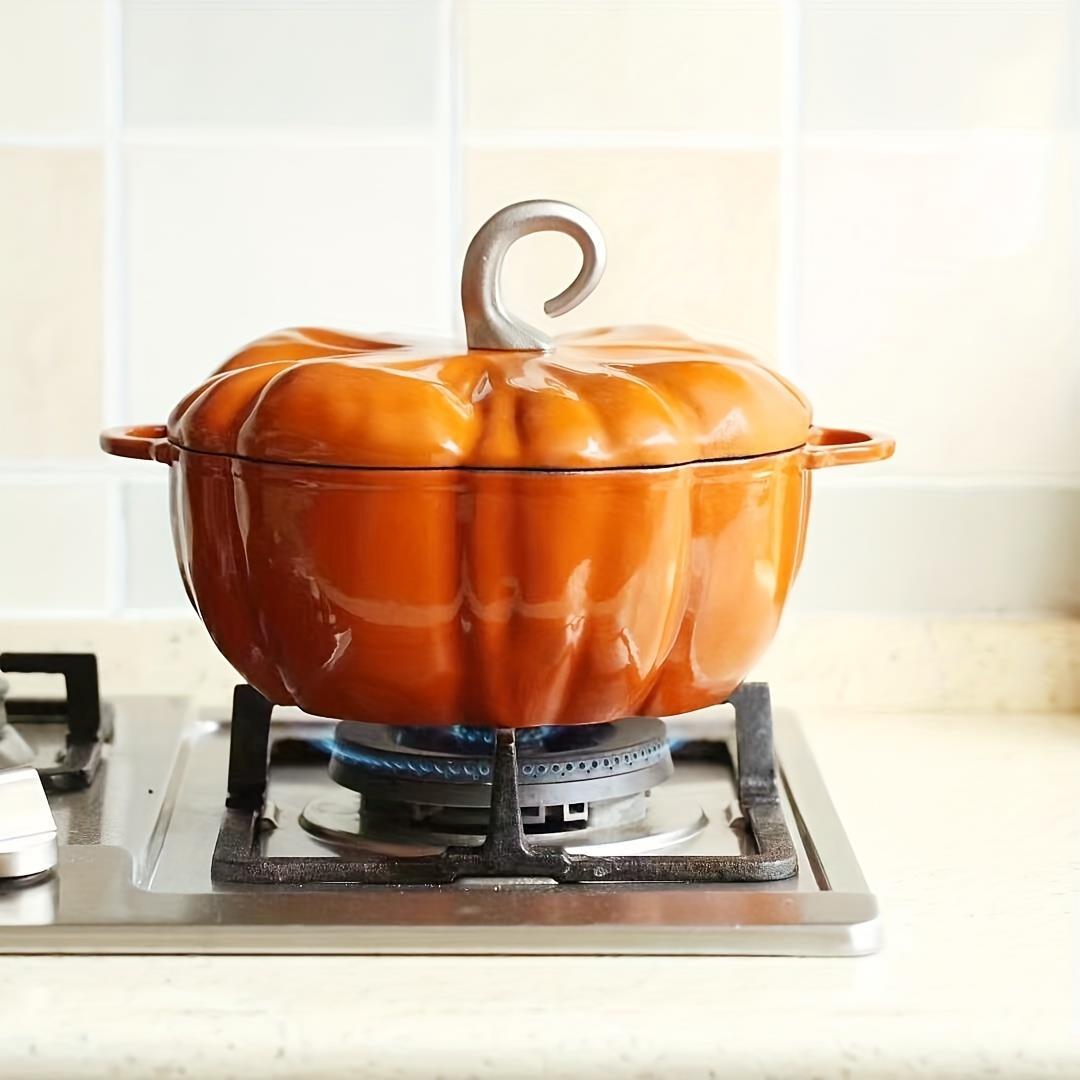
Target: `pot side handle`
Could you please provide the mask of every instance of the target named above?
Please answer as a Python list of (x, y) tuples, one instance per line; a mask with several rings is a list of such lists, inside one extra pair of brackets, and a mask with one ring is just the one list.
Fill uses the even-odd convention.
[(163, 425), (135, 425), (137, 426), (110, 428), (102, 432), (99, 439), (100, 447), (110, 455), (142, 460), (154, 460), (171, 465), (176, 457), (176, 449), (167, 437), (167, 428)]
[(819, 427), (812, 427), (803, 452), (804, 468), (811, 469), (884, 460), (892, 456), (895, 449), (895, 440), (890, 436), (878, 433)]

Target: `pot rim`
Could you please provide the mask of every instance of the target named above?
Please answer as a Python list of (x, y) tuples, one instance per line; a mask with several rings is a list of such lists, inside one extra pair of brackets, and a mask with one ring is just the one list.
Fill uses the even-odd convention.
[(715, 465), (738, 465), (791, 455), (803, 450), (809, 444), (805, 443), (784, 449), (739, 457), (692, 459), (678, 462), (634, 465), (598, 466), (593, 468), (563, 469), (538, 466), (475, 466), (471, 465), (439, 466), (359, 465), (264, 458), (194, 449), (170, 442), (170, 446), (180, 453), (244, 462), (252, 464), (290, 468), (316, 469), (358, 473), (384, 474), (388, 473), (499, 474), (582, 475), (673, 471), (692, 466)]
[(357, 473), (526, 474), (573, 476), (659, 472), (706, 465), (738, 467), (799, 454), (802, 467), (809, 469), (882, 460), (892, 456), (896, 444), (891, 436), (864, 430), (811, 426), (805, 442), (790, 447), (741, 457), (691, 459), (682, 462), (609, 466), (575, 469), (559, 469), (536, 466), (481, 466), (471, 465), (437, 466), (362, 465), (269, 459), (190, 448), (172, 441), (165, 425), (137, 425), (107, 429), (100, 434), (100, 445), (105, 451), (116, 456), (160, 461), (170, 465), (182, 454), (287, 468), (335, 470)]

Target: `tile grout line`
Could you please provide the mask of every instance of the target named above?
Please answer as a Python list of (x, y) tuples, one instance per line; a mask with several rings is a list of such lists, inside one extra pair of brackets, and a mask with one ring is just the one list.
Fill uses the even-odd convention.
[(47, 134), (8, 132), (0, 132), (0, 147), (8, 149), (39, 149), (54, 150), (73, 149), (101, 149), (103, 138), (103, 131), (60, 134)]
[[(1067, 95), (1066, 114), (1073, 123), (1073, 136), (1067, 146), (1073, 177), (1080, 177), (1080, 134), (1076, 131), (1080, 122), (1080, 4), (1075, 3), (1069, 8), (1068, 67), (1074, 74), (1070, 84), (1062, 91)], [(1080, 183), (1073, 190), (1072, 241), (1072, 257), (1076, 265), (1080, 265)], [(1080, 337), (1080, 306), (1074, 303), (1070, 305), (1071, 327), (1075, 339)], [(1080, 402), (1080, 378), (1074, 382), (1072, 390), (1074, 404)]]
[[(106, 0), (103, 48), (105, 135), (103, 159), (104, 179), (103, 328), (103, 418), (106, 425), (119, 424), (125, 417), (127, 402), (127, 360), (125, 344), (125, 311), (126, 285), (122, 132), (123, 128), (123, 23), (122, 0)], [(123, 481), (114, 475), (109, 475), (108, 482), (105, 576), (105, 602), (111, 614), (122, 612), (126, 605), (126, 504)]]
[(429, 147), (432, 135), (430, 127), (360, 130), (348, 128), (247, 128), (225, 127), (220, 129), (200, 128), (185, 129), (127, 127), (119, 140), (124, 147), (209, 150), (214, 149), (238, 150), (261, 149), (355, 149), (411, 149)]
[(756, 151), (780, 148), (780, 139), (773, 135), (728, 133), (700, 131), (610, 130), (560, 130), (478, 129), (468, 131), (463, 140), (467, 147), (481, 149), (599, 149), (632, 150), (662, 149)]
[(801, 373), (801, 358), (799, 348), (799, 325), (801, 234), (801, 162), (800, 143), (802, 76), (802, 0), (782, 0), (781, 47), (781, 84), (778, 275), (776, 302), (778, 367), (780, 371), (797, 382)]
[(447, 245), (448, 297), (448, 331), (456, 337), (459, 323), (460, 257), (464, 231), (462, 111), (463, 105), (463, 77), (460, 28), (460, 10), (455, 0), (441, 0), (442, 30), (442, 61), (444, 78), (440, 80), (443, 100), (442, 109), (445, 126), (445, 145), (448, 186)]
[[(720, 150), (739, 151), (781, 150), (784, 138), (768, 134), (638, 130), (519, 130), (479, 129), (459, 132), (462, 147), (484, 149)], [(120, 147), (183, 149), (283, 149), (324, 148), (402, 149), (430, 147), (431, 132), (427, 129), (356, 132), (352, 130), (194, 128), (190, 130), (125, 128), (118, 136)], [(803, 129), (799, 136), (803, 147), (906, 153), (962, 150), (967, 146), (997, 146), (1017, 149), (1069, 137), (1069, 130), (1057, 128), (958, 127), (951, 129)], [(0, 149), (59, 149), (100, 148), (103, 133), (39, 134), (0, 131)]]

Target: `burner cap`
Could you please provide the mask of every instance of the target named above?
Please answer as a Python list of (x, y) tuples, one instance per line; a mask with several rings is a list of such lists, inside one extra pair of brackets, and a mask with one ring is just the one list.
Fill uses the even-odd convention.
[[(345, 721), (337, 725), (331, 750), (330, 775), (338, 784), (371, 797), (447, 807), (486, 807), (490, 805), (494, 730), (459, 726), (446, 728), (393, 727)], [(666, 779), (673, 770), (663, 722), (654, 718), (637, 717), (604, 724), (521, 729), (517, 734), (519, 796), (522, 807), (564, 805), (615, 798), (642, 793)]]

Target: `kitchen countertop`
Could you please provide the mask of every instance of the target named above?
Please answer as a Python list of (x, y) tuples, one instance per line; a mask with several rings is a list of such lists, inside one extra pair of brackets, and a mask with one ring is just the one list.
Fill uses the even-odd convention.
[(805, 729), (866, 875), (882, 902), (887, 940), (881, 953), (860, 959), (543, 957), (0, 958), (4, 1021), (0, 1076), (318, 1076), (479, 1077), (603, 1075), (607, 1077), (751, 1076), (1080, 1076), (1080, 715), (999, 713), (881, 714), (848, 711), (801, 713)]

